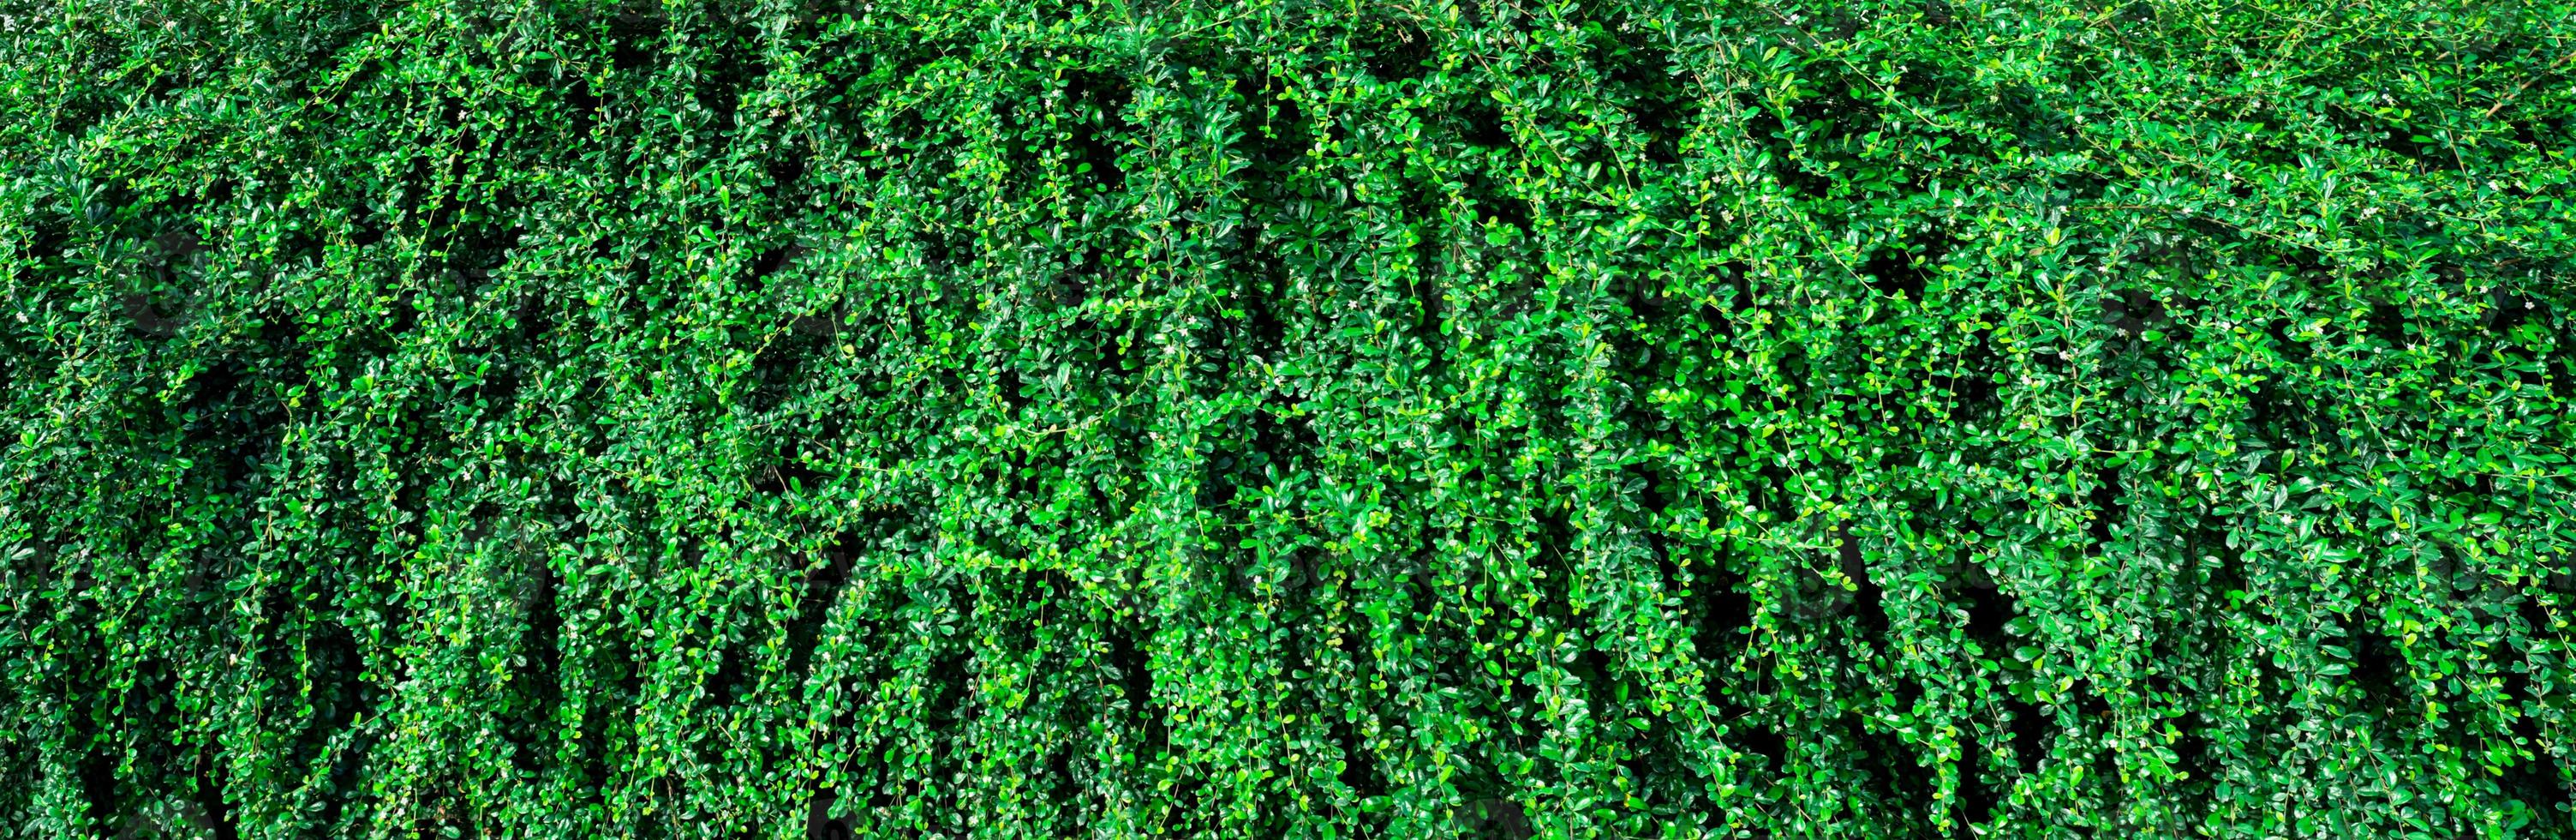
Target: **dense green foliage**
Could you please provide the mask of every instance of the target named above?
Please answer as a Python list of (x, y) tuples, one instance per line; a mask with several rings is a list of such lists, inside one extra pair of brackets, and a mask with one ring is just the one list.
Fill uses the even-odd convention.
[(15, 837), (803, 837), (819, 812), (868, 837), (1361, 837), (2574, 836), (2576, 432), (2576, 6), (2505, 2), (1869, 0), (1002, 3), (971, 0), (20, 2), (0, 19), (0, 823)]

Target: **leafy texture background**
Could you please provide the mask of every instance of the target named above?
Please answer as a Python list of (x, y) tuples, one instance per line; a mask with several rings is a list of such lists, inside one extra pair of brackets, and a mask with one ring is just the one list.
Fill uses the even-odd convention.
[(1868, 0), (997, 3), (959, 0), (19, 2), (0, 14), (0, 820), (22, 837), (802, 837), (819, 814), (864, 837), (1213, 837), (2570, 836), (2574, 465), (2576, 9), (2561, 3)]

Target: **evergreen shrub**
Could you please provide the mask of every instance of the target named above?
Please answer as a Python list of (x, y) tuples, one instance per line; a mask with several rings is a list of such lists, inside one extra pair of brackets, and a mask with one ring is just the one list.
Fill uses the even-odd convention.
[(2576, 449), (2576, 8), (2563, 0), (1131, 0), (1091, 3), (985, 0), (14, 0), (0, 5), (0, 817), (9, 837), (1515, 837), (2574, 836)]

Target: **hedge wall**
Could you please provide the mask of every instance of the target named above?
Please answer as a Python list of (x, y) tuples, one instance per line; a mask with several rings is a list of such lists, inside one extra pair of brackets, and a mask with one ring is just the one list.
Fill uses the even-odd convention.
[(0, 823), (18, 837), (1217, 837), (2574, 836), (2576, 545), (2576, 7), (2564, 1), (1576, 0), (664, 0), (17, 0), (0, 11)]

